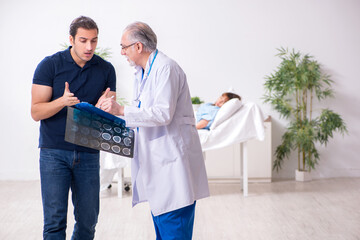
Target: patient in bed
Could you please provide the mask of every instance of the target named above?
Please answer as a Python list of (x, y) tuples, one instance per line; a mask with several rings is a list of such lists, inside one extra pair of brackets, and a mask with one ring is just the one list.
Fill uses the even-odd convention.
[(241, 97), (239, 95), (229, 92), (225, 92), (217, 99), (215, 103), (208, 103), (202, 104), (199, 108), (196, 113), (196, 128), (199, 129), (205, 129), (209, 130), (211, 125), (213, 122), (218, 111), (223, 105), (225, 103), (231, 99), (236, 98), (240, 99), (241, 101)]

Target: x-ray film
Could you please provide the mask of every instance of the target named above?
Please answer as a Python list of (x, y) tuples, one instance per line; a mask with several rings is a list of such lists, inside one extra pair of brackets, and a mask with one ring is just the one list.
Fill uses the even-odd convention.
[(65, 137), (65, 141), (78, 145), (108, 152), (131, 158), (133, 157), (134, 143), (134, 130), (125, 127), (125, 121), (122, 119), (105, 112), (88, 103), (83, 102), (71, 107), (67, 107), (67, 116)]

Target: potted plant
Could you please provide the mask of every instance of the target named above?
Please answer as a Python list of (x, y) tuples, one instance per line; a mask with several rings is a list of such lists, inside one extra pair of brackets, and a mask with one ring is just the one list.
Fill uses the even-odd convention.
[(194, 97), (191, 98), (191, 99), (194, 111), (196, 112), (201, 104), (205, 102), (203, 101), (198, 97), (196, 96)]
[[(313, 112), (314, 96), (319, 101), (323, 100), (329, 97), (333, 97), (333, 91), (331, 88), (332, 81), (329, 75), (322, 73), (320, 64), (311, 56), (302, 54), (293, 50), (290, 53), (287, 49), (281, 48), (278, 55), (282, 60), (277, 70), (273, 73), (266, 77), (265, 88), (264, 101), (271, 104), (281, 115), (279, 116), (289, 120), (289, 124), (286, 131), (283, 135), (281, 144), (276, 148), (273, 169), (278, 171), (282, 166), (284, 158), (289, 158), (292, 151), (297, 151), (298, 166), (296, 172), (296, 177), (303, 181), (311, 179), (310, 171), (314, 169), (320, 158), (315, 144), (318, 143), (325, 146), (335, 131), (340, 132), (343, 136), (347, 131), (346, 126), (340, 115), (329, 109), (323, 109), (315, 117)], [(308, 177), (304, 176), (304, 173), (308, 173)]]
[[(94, 53), (99, 56), (105, 60), (109, 60), (107, 59), (111, 58), (112, 52), (111, 53), (110, 48), (104, 48), (96, 47), (95, 51)], [(63, 50), (67, 49), (70, 45), (66, 43), (61, 43), (63, 44), (60, 44), (62, 48), (62, 50)]]

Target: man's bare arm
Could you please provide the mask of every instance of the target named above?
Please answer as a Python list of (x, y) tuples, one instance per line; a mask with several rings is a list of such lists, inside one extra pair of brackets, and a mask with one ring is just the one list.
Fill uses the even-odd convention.
[(64, 95), (61, 97), (50, 102), (52, 95), (52, 87), (42, 85), (34, 84), (32, 85), (32, 89), (31, 96), (32, 94), (31, 109), (31, 114), (32, 118), (36, 121), (42, 120), (51, 117), (60, 111), (63, 107), (68, 106), (72, 106), (80, 102), (69, 89), (69, 85), (66, 81), (65, 86)]

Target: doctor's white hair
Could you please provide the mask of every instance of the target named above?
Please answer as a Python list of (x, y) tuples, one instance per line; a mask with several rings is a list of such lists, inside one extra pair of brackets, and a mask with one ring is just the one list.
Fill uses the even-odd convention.
[(141, 22), (134, 22), (126, 27), (124, 31), (125, 32), (129, 32), (129, 36), (128, 34), (129, 40), (130, 40), (134, 42), (140, 42), (143, 44), (145, 52), (151, 52), (157, 49), (157, 37), (156, 35), (150, 27), (150, 26), (145, 23)]

